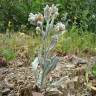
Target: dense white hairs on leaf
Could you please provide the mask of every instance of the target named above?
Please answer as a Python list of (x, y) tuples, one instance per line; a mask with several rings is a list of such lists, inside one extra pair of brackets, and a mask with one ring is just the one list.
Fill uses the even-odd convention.
[(39, 60), (37, 56), (34, 61), (33, 61), (31, 65), (32, 65), (32, 69), (34, 70), (38, 70), (37, 69), (39, 63)]
[(50, 19), (51, 13), (50, 12), (50, 8), (47, 4), (46, 7), (44, 9), (44, 17), (46, 21)]
[(53, 49), (56, 45), (58, 40), (58, 35), (54, 35), (52, 38), (49, 48), (49, 50)]

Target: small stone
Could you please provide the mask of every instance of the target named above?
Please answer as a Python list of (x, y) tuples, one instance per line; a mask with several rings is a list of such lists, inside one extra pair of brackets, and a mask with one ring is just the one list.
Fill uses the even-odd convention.
[(4, 95), (8, 95), (8, 94), (10, 91), (11, 90), (7, 88), (3, 90), (2, 93)]
[(41, 93), (37, 92), (32, 92), (32, 95), (35, 96), (45, 96)]
[(16, 96), (13, 90), (7, 95), (10, 96)]
[(82, 59), (83, 60), (78, 60), (76, 64), (78, 65), (81, 64), (87, 64), (87, 62), (86, 61)]
[(47, 89), (46, 96), (62, 96), (63, 94), (61, 91), (56, 88), (52, 88), (48, 90)]

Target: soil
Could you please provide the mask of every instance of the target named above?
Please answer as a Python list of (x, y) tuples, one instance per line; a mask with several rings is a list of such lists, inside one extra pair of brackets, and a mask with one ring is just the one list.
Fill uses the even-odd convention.
[(91, 67), (93, 63), (94, 65), (96, 62), (96, 57), (84, 58), (80, 58), (74, 55), (65, 55), (67, 56), (59, 57), (60, 61), (57, 66), (55, 70), (52, 71), (49, 75), (47, 79), (50, 81), (51, 80), (55, 81), (61, 78), (65, 77), (64, 81), (61, 85), (63, 86), (58, 86), (58, 88), (57, 89), (53, 88), (52, 90), (46, 89), (47, 90), (46, 94), (44, 93), (43, 92), (41, 93), (35, 92), (35, 93), (33, 92), (37, 90), (34, 90), (35, 82), (35, 78), (32, 72), (32, 69), (30, 63), (29, 65), (26, 63), (24, 62), (27, 62), (24, 58), (18, 59), (15, 60), (10, 62), (10, 64), (2, 66), (0, 64), (0, 96), (44, 96), (42, 95), (43, 94), (47, 96), (95, 96), (96, 94), (94, 95), (92, 95), (92, 91), (87, 88), (84, 84), (84, 82), (86, 82), (84, 78), (85, 74), (86, 66), (87, 64), (90, 68)]

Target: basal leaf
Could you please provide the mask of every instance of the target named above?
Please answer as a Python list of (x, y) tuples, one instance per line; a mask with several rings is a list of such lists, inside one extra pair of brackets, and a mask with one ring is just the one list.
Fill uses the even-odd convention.
[(39, 60), (37, 56), (34, 61), (32, 63), (32, 69), (35, 70), (37, 69), (39, 62)]
[(48, 61), (45, 65), (44, 70), (44, 76), (47, 76), (49, 72), (50, 72), (55, 69), (56, 66), (59, 60), (57, 57), (52, 57), (50, 62), (48, 64)]
[(62, 86), (62, 83), (63, 85), (65, 81), (68, 80), (68, 76), (64, 76), (66, 77), (63, 77), (59, 80), (57, 81), (55, 81), (50, 85), (56, 87)]

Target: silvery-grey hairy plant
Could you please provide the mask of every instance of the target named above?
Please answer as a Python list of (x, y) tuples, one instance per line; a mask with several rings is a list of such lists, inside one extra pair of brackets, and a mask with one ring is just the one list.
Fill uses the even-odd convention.
[[(36, 31), (40, 32), (41, 36), (41, 47), (39, 48), (38, 55), (32, 63), (32, 69), (35, 75), (36, 80), (36, 84), (40, 89), (41, 87), (41, 89), (45, 87), (46, 83), (46, 78), (48, 75), (48, 73), (55, 69), (56, 66), (59, 61), (58, 57), (54, 56), (52, 56), (50, 55), (50, 51), (52, 51), (52, 50), (56, 45), (59, 38), (64, 31), (65, 33), (65, 25), (60, 22), (59, 22), (56, 24), (54, 24), (54, 21), (57, 17), (59, 15), (57, 6), (53, 5), (50, 8), (47, 4), (46, 7), (44, 9), (44, 14), (39, 13), (37, 14), (30, 13), (29, 16), (28, 20), (30, 23), (31, 24), (36, 26)], [(52, 36), (51, 37), (51, 38), (48, 37)]]

